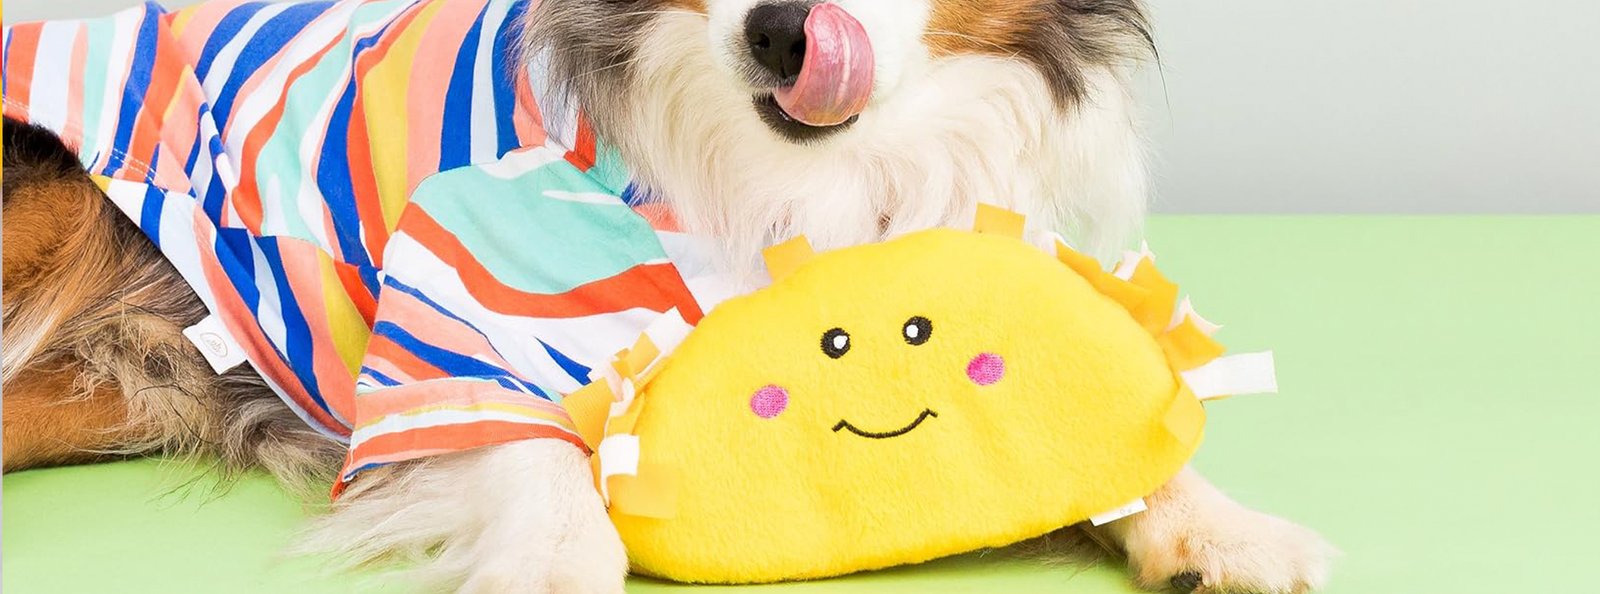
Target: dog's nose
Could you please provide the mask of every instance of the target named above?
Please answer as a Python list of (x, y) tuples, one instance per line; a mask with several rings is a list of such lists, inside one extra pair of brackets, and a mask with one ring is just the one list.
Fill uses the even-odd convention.
[(806, 41), (804, 26), (810, 10), (810, 4), (802, 2), (761, 3), (749, 12), (745, 25), (746, 37), (752, 57), (764, 68), (785, 82), (790, 82), (799, 74), (805, 57)]

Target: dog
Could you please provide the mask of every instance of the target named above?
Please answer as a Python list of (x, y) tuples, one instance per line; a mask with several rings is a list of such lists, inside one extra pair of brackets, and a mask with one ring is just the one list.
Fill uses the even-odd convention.
[[(745, 279), (763, 246), (802, 233), (820, 250), (870, 242), (918, 229), (969, 224), (977, 202), (993, 202), (1028, 215), (1032, 232), (1061, 232), (1092, 252), (1111, 253), (1137, 232), (1147, 199), (1147, 172), (1127, 73), (1155, 52), (1146, 11), (1136, 0), (543, 0), (528, 10), (519, 44), (494, 59), (531, 66), (550, 96), (581, 107), (583, 124), (612, 147), (631, 172), (630, 192), (646, 197), (694, 236), (710, 238), (728, 273)], [(64, 142), (58, 129), (15, 121), (8, 101), (4, 157), (4, 466), (6, 471), (152, 453), (216, 455), (230, 472), (262, 467), (301, 493), (342, 473), (347, 447), (314, 428), (250, 365), (217, 373), (182, 331), (207, 317), (208, 306), (181, 274), (87, 174), (78, 149)], [(595, 491), (585, 451), (559, 439), (520, 439), (378, 466), (359, 473), (302, 541), (300, 550), (332, 552), (354, 564), (390, 559), (409, 560), (426, 584), (464, 592), (621, 592), (627, 569), (626, 555)], [(1150, 510), (1095, 529), (1095, 536), (1126, 553), (1139, 586), (1186, 591), (1300, 593), (1323, 585), (1331, 549), (1313, 531), (1239, 505), (1188, 469), (1146, 500)]]

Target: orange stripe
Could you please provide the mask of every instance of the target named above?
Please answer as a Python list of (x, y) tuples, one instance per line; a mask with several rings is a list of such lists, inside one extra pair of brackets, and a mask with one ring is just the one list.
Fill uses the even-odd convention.
[[(375, 316), (377, 304), (360, 277), (359, 266), (335, 261), (334, 270), (345, 292), (353, 303), (369, 329), (375, 324)], [(331, 228), (328, 235), (333, 235)]]
[(33, 23), (12, 28), (8, 52), (9, 58), (6, 70), (5, 116), (25, 121), (30, 117), (26, 106), (30, 103), (32, 77), (40, 73), (35, 72), (39, 39), (43, 27), (43, 23)]
[(154, 175), (157, 164), (153, 157), (162, 135), (165, 111), (179, 87), (178, 81), (185, 60), (176, 58), (177, 51), (168, 34), (165, 21), (157, 21), (155, 52), (151, 65), (154, 70), (135, 119), (128, 154), (128, 165), (138, 167), (134, 160), (142, 161), (145, 170), (135, 172), (148, 178)]
[[(441, 405), (465, 405), (479, 403), (506, 403), (550, 410), (556, 412), (561, 409), (560, 405), (533, 395), (507, 389), (495, 383), (469, 380), (425, 383), (374, 391), (360, 396), (358, 424), (389, 415), (407, 412), (426, 406)], [(563, 414), (558, 413), (555, 417), (559, 418)]]
[[(574, 434), (544, 425), (519, 424), (500, 421), (482, 421), (462, 427), (437, 427), (375, 437), (352, 450), (347, 457), (345, 466), (340, 472), (341, 480), (334, 483), (329, 497), (336, 500), (349, 484), (341, 479), (354, 469), (372, 463), (389, 463), (537, 438), (555, 438), (571, 443), (587, 456), (592, 452)], [(416, 444), (428, 444), (424, 448)]]
[(357, 444), (353, 451), (353, 456), (358, 461), (367, 456), (383, 453), (425, 449), (431, 451), (461, 451), (479, 447), (542, 437), (562, 439), (588, 453), (580, 439), (569, 430), (543, 424), (523, 423), (495, 420), (486, 420), (459, 424), (424, 427), (393, 433), (382, 434)]
[(352, 115), (348, 124), (347, 136), (348, 170), (351, 176), (351, 189), (367, 251), (375, 267), (383, 269), (383, 254), (392, 231), (386, 225), (377, 188), (376, 174), (371, 164), (372, 160), (369, 137), (365, 126), (366, 118), (362, 94), (357, 90), (352, 108)]
[(567, 161), (583, 171), (587, 171), (596, 165), (596, 143), (592, 128), (586, 116), (580, 111), (577, 118), (575, 137), (575, 147), (565, 155)]
[(585, 284), (561, 294), (540, 294), (512, 288), (502, 283), (474, 257), (455, 235), (446, 230), (421, 209), (412, 209), (403, 225), (405, 230), (444, 261), (453, 266), (468, 292), (487, 308), (499, 313), (546, 318), (570, 318), (618, 312), (640, 307), (663, 313), (676, 306), (690, 324), (696, 323), (702, 314), (674, 266), (670, 264), (640, 264), (613, 276)]

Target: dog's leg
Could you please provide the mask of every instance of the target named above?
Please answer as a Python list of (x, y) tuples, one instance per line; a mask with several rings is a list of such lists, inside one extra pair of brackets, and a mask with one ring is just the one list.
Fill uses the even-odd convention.
[(1165, 486), (1146, 499), (1149, 510), (1096, 529), (1124, 549), (1140, 586), (1154, 590), (1174, 588), (1180, 591), (1210, 594), (1298, 594), (1320, 588), (1326, 579), (1328, 561), (1334, 551), (1319, 535), (1308, 529), (1276, 517), (1245, 508), (1227, 497), (1193, 470), (1187, 468)]
[(442, 589), (478, 594), (598, 594), (622, 592), (627, 563), (623, 548), (595, 489), (589, 463), (581, 451), (564, 441), (540, 439), (483, 448), (375, 469), (357, 478), (329, 515), (319, 521), (297, 546), (300, 552), (332, 553), (351, 566), (399, 561), (408, 580)]

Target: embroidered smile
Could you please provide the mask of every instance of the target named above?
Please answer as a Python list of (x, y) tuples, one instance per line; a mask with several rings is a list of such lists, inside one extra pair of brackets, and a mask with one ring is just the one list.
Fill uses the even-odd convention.
[(835, 432), (845, 429), (859, 436), (875, 439), (885, 439), (903, 435), (915, 429), (927, 419), (937, 417), (937, 413), (929, 409), (924, 409), (915, 419), (907, 425), (899, 429), (885, 432), (875, 432), (865, 431), (854, 426), (847, 421), (842, 419), (831, 429)]

